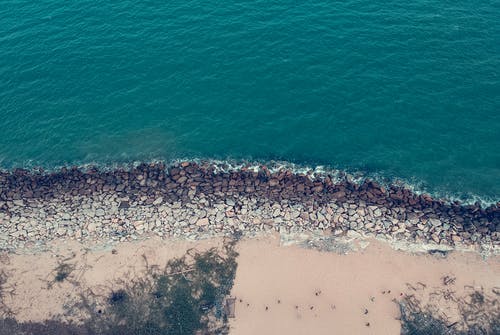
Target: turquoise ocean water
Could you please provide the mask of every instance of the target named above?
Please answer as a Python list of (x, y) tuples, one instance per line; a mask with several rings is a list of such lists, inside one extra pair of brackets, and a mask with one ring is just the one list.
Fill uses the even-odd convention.
[(141, 160), (190, 158), (267, 160), (282, 160), (309, 166), (319, 165), (391, 179), (400, 179), (438, 195), (494, 201), (500, 199), (500, 1), (448, 0), (383, 1), (379, 0), (311, 1), (232, 1), (170, 0), (119, 1), (1, 0), (0, 5), (0, 168), (41, 167), (94, 163), (104, 165)]

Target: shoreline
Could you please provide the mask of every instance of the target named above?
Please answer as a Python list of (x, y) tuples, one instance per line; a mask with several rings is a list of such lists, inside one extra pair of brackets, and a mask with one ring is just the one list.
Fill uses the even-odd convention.
[(193, 164), (204, 169), (209, 169), (215, 173), (219, 173), (258, 172), (264, 169), (272, 174), (288, 171), (293, 174), (305, 176), (312, 180), (323, 179), (328, 176), (333, 183), (347, 182), (359, 185), (365, 183), (372, 182), (385, 189), (398, 189), (405, 190), (417, 196), (424, 195), (436, 201), (463, 206), (473, 206), (485, 209), (491, 207), (500, 207), (500, 198), (468, 192), (461, 194), (450, 193), (451, 191), (441, 191), (437, 189), (426, 189), (421, 182), (417, 180), (413, 181), (399, 178), (395, 176), (391, 177), (362, 171), (337, 168), (327, 165), (315, 165), (296, 163), (292, 161), (276, 160), (229, 159), (201, 158), (179, 158), (177, 159), (147, 159), (141, 160), (119, 161), (113, 163), (95, 162), (64, 164), (57, 164), (50, 166), (27, 164), (0, 168), (0, 176), (5, 176), (16, 174), (44, 176), (64, 174), (71, 170), (77, 170), (84, 174), (91, 173), (113, 173), (119, 171), (130, 171), (140, 168), (158, 166), (162, 167), (167, 171), (186, 163)]
[(484, 209), (479, 205), (462, 205), (457, 202), (448, 203), (395, 185), (384, 187), (369, 179), (358, 184), (345, 177), (320, 174), (294, 172), (288, 169), (271, 170), (265, 166), (234, 169), (227, 172), (210, 163), (180, 162), (168, 167), (162, 163), (143, 164), (127, 169), (108, 170), (64, 168), (57, 172), (47, 173), (17, 169), (9, 172), (0, 172), (0, 250), (13, 250), (41, 246), (53, 240), (64, 239), (116, 242), (134, 240), (151, 234), (167, 238), (196, 238), (239, 234), (245, 236), (270, 231), (292, 234), (320, 232), (336, 237), (359, 233), (367, 236), (419, 244), (424, 243), (447, 247), (459, 247), (490, 250), (496, 254), (500, 245), (500, 208), (497, 203)]

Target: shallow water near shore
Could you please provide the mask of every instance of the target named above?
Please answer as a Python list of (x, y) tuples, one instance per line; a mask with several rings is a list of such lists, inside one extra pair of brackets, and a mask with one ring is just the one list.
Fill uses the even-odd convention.
[(254, 160), (262, 162), (281, 160), (307, 166), (321, 165), (391, 180), (398, 179), (434, 195), (470, 200), (498, 201), (500, 193), (500, 79), (499, 6), (497, 2), (476, 3), (464, 1), (419, 1), (410, 3), (361, 1), (299, 3), (288, 1), (272, 4), (262, 1), (249, 2), (207, 3), (202, 1), (144, 2), (121, 1), (111, 4), (100, 1), (82, 1), (71, 4), (62, 1), (38, 2), (17, 0), (5, 2), (0, 10), (0, 168), (96, 164), (106, 166), (134, 161), (165, 160), (184, 158)]

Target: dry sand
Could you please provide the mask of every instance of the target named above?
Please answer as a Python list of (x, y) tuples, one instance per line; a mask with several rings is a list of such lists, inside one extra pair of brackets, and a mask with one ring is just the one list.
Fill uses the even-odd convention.
[[(232, 294), (236, 299), (236, 318), (230, 320), (231, 334), (237, 335), (254, 334), (399, 334), (398, 309), (392, 299), (399, 299), (402, 294), (418, 294), (424, 298), (437, 289), (443, 288), (442, 277), (447, 276), (456, 277), (456, 281), (450, 287), (460, 294), (466, 291), (465, 286), (470, 285), (487, 290), (500, 286), (500, 256), (493, 256), (484, 261), (478, 254), (453, 252), (445, 258), (426, 254), (417, 255), (391, 249), (389, 245), (372, 240), (366, 249), (345, 255), (302, 248), (297, 246), (281, 246), (279, 236), (266, 236), (242, 241), (238, 244), (238, 268)], [(16, 293), (6, 301), (17, 314), (17, 319), (40, 321), (61, 313), (64, 304), (72, 300), (78, 290), (72, 283), (78, 283), (82, 286), (97, 287), (105, 291), (126, 274), (140, 273), (145, 267), (143, 255), (148, 259), (149, 264), (163, 265), (170, 258), (182, 255), (187, 249), (195, 247), (200, 250), (221, 245), (222, 240), (216, 239), (193, 242), (152, 239), (144, 241), (118, 244), (113, 248), (93, 248), (75, 243), (52, 244), (50, 252), (20, 255), (1, 255), (0, 264), (9, 274), (9, 285)], [(63, 261), (75, 267), (67, 282), (60, 283), (53, 282), (56, 267)]]
[[(54, 243), (50, 246), (51, 251), (32, 254), (2, 256), (3, 261), (0, 265), (5, 269), (8, 275), (7, 287), (14, 289), (14, 295), (6, 297), (7, 303), (15, 313), (18, 320), (25, 321), (42, 321), (64, 312), (64, 305), (75, 300), (75, 296), (81, 287), (90, 287), (97, 293), (106, 293), (118, 281), (143, 273), (146, 268), (145, 256), (149, 265), (165, 265), (169, 259), (181, 256), (190, 248), (202, 250), (223, 245), (221, 239), (213, 239), (194, 242), (152, 239), (142, 241), (121, 243), (113, 247), (89, 246), (74, 242)], [(74, 268), (67, 280), (60, 282), (55, 282), (56, 269), (60, 263), (70, 264)]]
[[(452, 287), (458, 294), (465, 293), (464, 286), (471, 285), (489, 290), (495, 286), (500, 286), (500, 257), (493, 257), (485, 261), (476, 254), (454, 253), (445, 258), (425, 254), (417, 255), (391, 249), (388, 245), (374, 241), (363, 251), (342, 255), (304, 249), (296, 246), (286, 247), (280, 246), (279, 239), (250, 240), (240, 244), (239, 265), (232, 293), (237, 299), (236, 318), (231, 321), (232, 335), (269, 334), (380, 334), (387, 335), (400, 333), (400, 324), (396, 319), (400, 313), (393, 299), (399, 299), (402, 294), (418, 294), (425, 299), (429, 294), (444, 287), (442, 279), (446, 275), (456, 277), (455, 283)], [(408, 283), (415, 287), (416, 291), (408, 287)]]

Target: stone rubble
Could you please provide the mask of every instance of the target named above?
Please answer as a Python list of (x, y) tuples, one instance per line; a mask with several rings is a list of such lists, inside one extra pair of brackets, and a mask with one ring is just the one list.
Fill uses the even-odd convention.
[(394, 186), (385, 188), (372, 181), (357, 184), (346, 180), (334, 182), (329, 175), (314, 177), (284, 169), (274, 173), (262, 165), (257, 172), (244, 168), (230, 172), (220, 172), (213, 163), (182, 162), (168, 167), (161, 163), (144, 164), (125, 170), (102, 171), (92, 168), (85, 171), (77, 168), (65, 168), (55, 173), (21, 170), (0, 173), (0, 250), (13, 250), (24, 247), (29, 243), (42, 244), (57, 239), (112, 241), (125, 241), (148, 235), (194, 238), (213, 235), (227, 235), (239, 232), (250, 234), (268, 230), (295, 233), (322, 230), (336, 236), (354, 232), (376, 236), (418, 242), (432, 242), (443, 245), (486, 245), (498, 247), (500, 239), (500, 203), (483, 209), (480, 205), (464, 205), (436, 200), (427, 195), (418, 195), (407, 189)]

